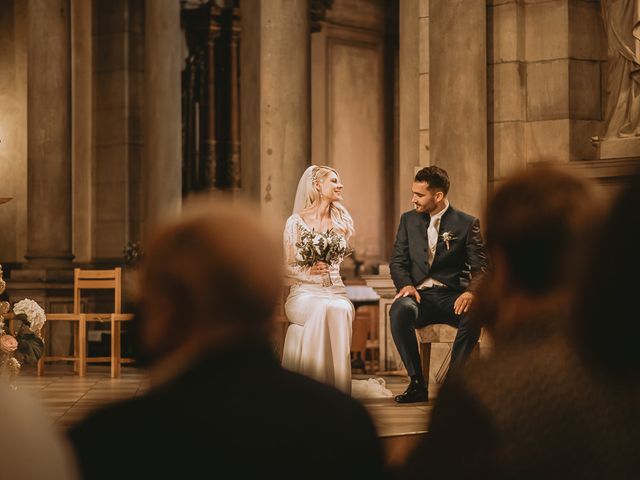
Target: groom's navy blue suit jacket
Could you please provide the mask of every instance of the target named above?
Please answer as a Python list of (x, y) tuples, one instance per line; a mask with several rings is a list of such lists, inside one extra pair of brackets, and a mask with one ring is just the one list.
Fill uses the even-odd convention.
[[(478, 219), (450, 206), (441, 218), (435, 256), (432, 265), (428, 265), (428, 248), (427, 231), (430, 221), (430, 216), (413, 210), (404, 213), (401, 218), (390, 263), (391, 276), (395, 285), (398, 290), (408, 285), (417, 286), (429, 276), (456, 291), (462, 292), (473, 288), (479, 278), (487, 270), (487, 257), (482, 238)], [(450, 238), (448, 248), (445, 240), (446, 236)]]

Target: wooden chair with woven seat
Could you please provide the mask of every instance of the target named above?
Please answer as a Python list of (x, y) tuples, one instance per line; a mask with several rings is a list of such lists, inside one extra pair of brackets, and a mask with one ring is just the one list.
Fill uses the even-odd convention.
[[(113, 269), (87, 270), (78, 268), (74, 269), (74, 314), (47, 314), (47, 320), (78, 320), (78, 334), (74, 341), (75, 346), (77, 341), (77, 349), (73, 348), (75, 355), (70, 358), (79, 363), (78, 374), (83, 377), (86, 373), (86, 364), (109, 361), (111, 365), (111, 378), (119, 378), (121, 371), (121, 364), (130, 362), (133, 360), (121, 357), (121, 323), (135, 319), (133, 314), (122, 313), (122, 271), (119, 266)], [(111, 329), (111, 348), (109, 357), (88, 357), (87, 352), (87, 326), (89, 322), (109, 322)], [(114, 304), (113, 311), (108, 313), (90, 313), (81, 311), (81, 290), (113, 290)], [(46, 360), (63, 359), (59, 357), (43, 357), (41, 360), (42, 366)], [(39, 375), (42, 370), (39, 364)]]

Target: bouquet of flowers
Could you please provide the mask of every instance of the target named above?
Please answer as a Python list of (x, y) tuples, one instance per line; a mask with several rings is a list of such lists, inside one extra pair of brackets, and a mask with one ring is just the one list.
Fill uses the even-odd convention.
[[(319, 262), (323, 262), (329, 265), (338, 263), (351, 252), (350, 251), (345, 238), (331, 229), (324, 233), (319, 233), (300, 228), (299, 240), (296, 244), (297, 249), (296, 260), (296, 265), (303, 267), (310, 267)], [(323, 274), (323, 286), (327, 287), (333, 284), (329, 273)]]
[[(41, 335), (41, 330), (46, 320), (45, 312), (38, 303), (30, 299), (24, 299), (14, 304), (13, 309), (7, 301), (0, 302), (0, 378), (4, 377), (10, 384), (14, 377), (18, 374), (23, 363), (36, 363), (44, 352), (44, 342)], [(0, 282), (0, 295), (4, 290), (5, 282)], [(0, 266), (0, 281), (2, 278), (2, 271)], [(5, 316), (11, 322), (5, 323)]]

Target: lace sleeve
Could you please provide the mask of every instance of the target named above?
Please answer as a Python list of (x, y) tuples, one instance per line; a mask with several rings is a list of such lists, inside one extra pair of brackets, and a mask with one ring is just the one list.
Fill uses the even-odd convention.
[(296, 243), (298, 242), (299, 232), (299, 223), (296, 215), (293, 215), (287, 220), (284, 231), (283, 238), (285, 265), (285, 273), (289, 284), (298, 282), (308, 280), (309, 276), (309, 268), (296, 265), (296, 260), (297, 250)]

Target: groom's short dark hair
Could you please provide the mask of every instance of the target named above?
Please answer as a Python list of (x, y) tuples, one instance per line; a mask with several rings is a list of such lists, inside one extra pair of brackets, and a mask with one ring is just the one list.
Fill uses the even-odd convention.
[(436, 190), (441, 190), (445, 195), (448, 194), (450, 183), (447, 172), (442, 168), (435, 166), (428, 166), (430, 167), (425, 167), (418, 171), (415, 177), (415, 182), (427, 182), (429, 186), (429, 189)]

